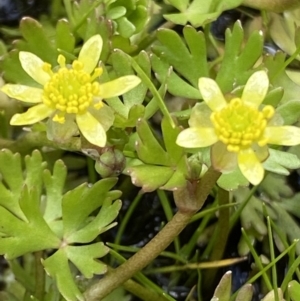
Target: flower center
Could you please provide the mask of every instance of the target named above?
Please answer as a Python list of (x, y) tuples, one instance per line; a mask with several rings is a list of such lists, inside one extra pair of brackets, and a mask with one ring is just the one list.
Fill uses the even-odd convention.
[[(62, 123), (65, 121), (65, 114), (81, 114), (85, 113), (88, 107), (92, 104), (94, 96), (99, 95), (100, 89), (100, 85), (98, 82), (94, 82), (95, 78), (99, 76), (102, 72), (102, 68), (95, 68), (95, 69), (92, 75), (83, 70), (84, 67), (82, 63), (76, 60), (72, 63), (72, 67), (67, 67), (65, 63), (65, 57), (59, 54), (58, 61), (60, 67), (57, 72), (53, 72), (50, 65), (46, 63), (44, 64), (43, 68), (52, 78), (44, 85), (43, 96), (43, 100), (44, 104), (58, 111), (52, 120)], [(102, 107), (102, 101), (95, 106), (98, 109)]]
[(256, 108), (243, 103), (241, 99), (237, 98), (233, 98), (225, 108), (217, 112), (213, 112), (211, 115), (211, 120), (214, 126), (217, 135), (220, 141), (227, 145), (227, 150), (233, 152), (238, 152), (242, 149), (245, 149), (249, 147), (255, 142), (262, 146), (267, 143), (262, 136), (263, 132), (266, 127), (268, 121), (274, 114), (274, 108), (268, 105), (263, 108), (262, 111), (258, 111)]

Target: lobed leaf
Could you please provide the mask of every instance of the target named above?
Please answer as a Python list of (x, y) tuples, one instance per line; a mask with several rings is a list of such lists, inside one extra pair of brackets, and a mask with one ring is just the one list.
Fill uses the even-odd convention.
[(183, 30), (184, 42), (182, 39), (175, 31), (167, 29), (162, 29), (157, 32), (157, 38), (160, 43), (161, 44), (153, 46), (153, 52), (164, 61), (173, 67), (174, 71), (185, 78), (193, 87), (198, 87), (198, 79), (203, 76), (208, 76), (208, 69), (205, 38), (204, 35), (201, 31), (197, 32), (192, 26), (186, 26)]
[(251, 34), (244, 47), (242, 48), (244, 41), (243, 29), (241, 24), (238, 20), (231, 31), (227, 29), (225, 37), (225, 51), (221, 66), (216, 78), (216, 81), (223, 92), (227, 93), (231, 92), (234, 87), (240, 85), (244, 85), (252, 74), (256, 71), (253, 67), (261, 55), (263, 47), (263, 37), (260, 31), (255, 31)]

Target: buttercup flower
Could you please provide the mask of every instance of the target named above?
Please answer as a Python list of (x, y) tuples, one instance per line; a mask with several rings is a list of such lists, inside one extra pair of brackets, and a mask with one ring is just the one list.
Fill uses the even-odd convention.
[(269, 81), (265, 71), (258, 71), (253, 74), (247, 82), (243, 91), (241, 98), (234, 98), (227, 102), (215, 81), (209, 78), (199, 78), (199, 88), (204, 102), (196, 105), (193, 109), (189, 121), (190, 128), (184, 130), (177, 136), (177, 144), (183, 147), (190, 148), (198, 148), (212, 146), (211, 151), (211, 157), (214, 168), (223, 172), (227, 172), (231, 171), (238, 165), (243, 175), (254, 185), (260, 184), (264, 176), (264, 170), (261, 163), (268, 157), (268, 149), (267, 144), (284, 145), (288, 146), (300, 144), (300, 128), (293, 126), (286, 126), (278, 125), (278, 118), (274, 118), (275, 110), (271, 105), (260, 106), (264, 99), (267, 93), (269, 85)]
[(23, 85), (7, 84), (0, 89), (9, 96), (24, 102), (31, 103), (36, 105), (30, 108), (23, 114), (15, 114), (10, 121), (10, 125), (27, 125), (36, 123), (50, 116), (53, 121), (63, 124), (71, 120), (75, 120), (79, 129), (85, 138), (91, 143), (103, 147), (106, 143), (106, 132), (111, 126), (114, 119), (113, 110), (101, 101), (107, 98), (118, 96), (132, 89), (140, 83), (140, 79), (136, 76), (132, 75), (124, 76), (102, 84), (95, 80), (102, 74), (102, 68), (97, 67), (101, 52), (103, 43), (100, 35), (95, 35), (85, 42), (79, 54), (78, 59), (73, 61), (72, 65), (67, 65), (64, 55), (59, 55), (57, 61), (59, 65), (53, 70), (51, 65), (43, 61), (35, 55), (29, 52), (20, 51), (19, 56), (21, 64), (26, 73), (40, 85), (40, 89)]

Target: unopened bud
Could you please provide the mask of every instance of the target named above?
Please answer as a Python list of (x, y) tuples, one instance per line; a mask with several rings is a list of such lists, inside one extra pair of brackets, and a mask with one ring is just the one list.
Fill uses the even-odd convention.
[(102, 178), (111, 177), (120, 175), (123, 170), (125, 167), (125, 163), (126, 163), (124, 154), (120, 150), (116, 149), (108, 149), (107, 151), (100, 155), (99, 159), (97, 159), (95, 163), (95, 167), (96, 171), (100, 174)]

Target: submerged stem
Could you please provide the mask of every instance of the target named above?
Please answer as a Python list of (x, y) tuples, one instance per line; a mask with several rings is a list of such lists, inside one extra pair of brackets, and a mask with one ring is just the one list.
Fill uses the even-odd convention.
[(159, 233), (154, 238), (127, 261), (116, 269), (110, 272), (102, 279), (87, 290), (84, 295), (86, 300), (93, 301), (100, 300), (106, 296), (112, 291), (129, 279), (137, 272), (141, 270), (157, 257), (162, 251), (166, 249), (186, 226), (194, 214), (200, 209), (220, 175), (220, 173), (211, 169), (210, 169), (198, 183), (197, 192), (197, 202), (200, 206), (194, 210), (188, 210), (180, 209)]

